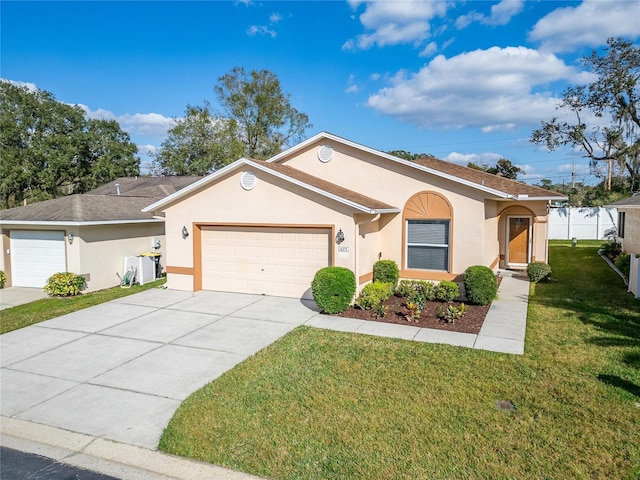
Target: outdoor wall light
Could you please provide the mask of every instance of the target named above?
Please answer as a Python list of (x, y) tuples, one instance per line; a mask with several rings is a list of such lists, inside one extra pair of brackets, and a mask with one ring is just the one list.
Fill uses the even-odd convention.
[(182, 230), (182, 238), (185, 239), (189, 236), (189, 234), (185, 225), (184, 227), (183, 225)]
[(73, 242), (74, 237), (73, 233), (68, 233), (67, 236), (68, 243), (71, 245)]
[(344, 233), (343, 232), (340, 228), (338, 232), (337, 232), (335, 240), (338, 245), (342, 243), (345, 239)]

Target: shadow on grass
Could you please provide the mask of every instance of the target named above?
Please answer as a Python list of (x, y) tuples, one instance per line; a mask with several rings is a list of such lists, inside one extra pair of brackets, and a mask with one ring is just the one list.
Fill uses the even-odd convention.
[(620, 388), (640, 398), (640, 386), (614, 375), (598, 375), (598, 379), (604, 383), (615, 387)]

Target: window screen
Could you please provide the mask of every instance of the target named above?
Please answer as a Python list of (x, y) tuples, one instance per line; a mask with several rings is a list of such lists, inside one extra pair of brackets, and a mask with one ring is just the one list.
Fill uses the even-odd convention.
[(445, 271), (449, 271), (449, 220), (407, 220), (407, 268), (412, 269), (419, 269)]
[(625, 232), (625, 217), (626, 212), (618, 212), (618, 237), (620, 238), (624, 238)]

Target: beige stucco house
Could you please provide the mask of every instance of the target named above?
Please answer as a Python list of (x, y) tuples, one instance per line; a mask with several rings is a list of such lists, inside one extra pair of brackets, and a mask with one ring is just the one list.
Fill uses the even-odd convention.
[(123, 274), (124, 257), (153, 252), (164, 254), (164, 219), (141, 211), (143, 207), (156, 200), (160, 199), (201, 178), (197, 177), (133, 177), (118, 179), (84, 194), (76, 194), (0, 211), (0, 241), (2, 248), (0, 267), (7, 275), (7, 286), (42, 288), (53, 273), (68, 271), (83, 275), (87, 280), (87, 291), (97, 290), (118, 285), (119, 281), (116, 272)]
[(547, 261), (547, 219), (549, 202), (567, 198), (553, 192), (432, 158), (407, 161), (325, 132), (322, 132), (264, 162), (243, 158), (145, 208), (145, 212), (165, 215), (166, 235), (166, 268), (169, 288), (193, 291), (204, 289), (295, 297), (309, 297), (311, 282), (317, 270), (329, 264), (352, 269), (360, 286), (372, 280), (372, 268), (377, 259), (393, 259), (401, 268), (401, 277), (433, 280), (454, 279), (471, 265), (485, 265), (491, 268), (522, 268), (532, 261)]

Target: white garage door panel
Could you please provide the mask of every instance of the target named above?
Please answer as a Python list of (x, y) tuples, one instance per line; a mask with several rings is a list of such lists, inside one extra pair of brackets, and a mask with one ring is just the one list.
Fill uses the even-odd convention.
[(40, 231), (10, 230), (10, 249), (12, 280), (12, 286), (43, 288), (47, 280), (52, 274), (66, 270), (66, 257), (64, 239), (64, 232), (54, 231)]
[(310, 285), (317, 270), (329, 265), (330, 229), (298, 228), (269, 228), (249, 227), (243, 228), (209, 227), (202, 230), (202, 288), (206, 290), (215, 290), (292, 297), (303, 297), (310, 298)]

